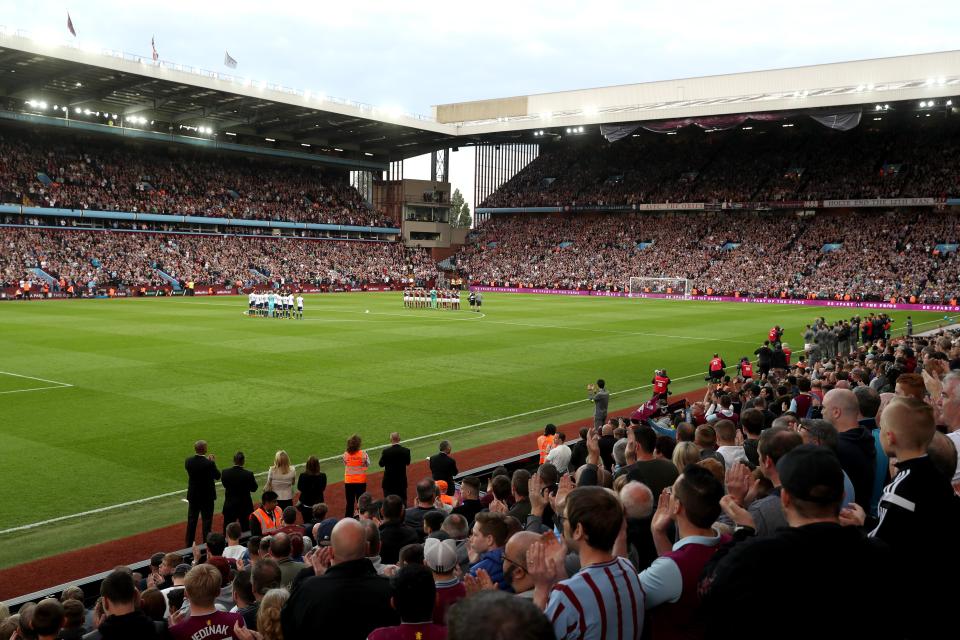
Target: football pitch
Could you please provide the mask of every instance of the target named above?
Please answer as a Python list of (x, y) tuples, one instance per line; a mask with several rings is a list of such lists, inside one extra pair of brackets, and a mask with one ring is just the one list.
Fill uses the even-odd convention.
[[(50, 301), (0, 304), (0, 468), (6, 503), (0, 541), (17, 539), (17, 545), (0, 544), (0, 568), (185, 520), (183, 463), (196, 439), (206, 439), (221, 468), (228, 466), (235, 450), (245, 451), (248, 469), (263, 472), (281, 447), (300, 465), (312, 454), (324, 459), (342, 453), (348, 436), (360, 432), (366, 449), (386, 444), (389, 432), (397, 430), (421, 458), (435, 451), (439, 439), (449, 438), (456, 451), (593, 415), (584, 387), (602, 376), (607, 382), (613, 410), (648, 400), (653, 369), (667, 367), (676, 393), (703, 387), (707, 360), (718, 351), (730, 365), (759, 346), (774, 323), (786, 328), (784, 341), (801, 348), (801, 328), (819, 315), (834, 321), (864, 310), (791, 306), (500, 294), (485, 294), (482, 312), (403, 309), (399, 293), (346, 293), (306, 296), (305, 320), (245, 318), (246, 297)], [(942, 314), (912, 312), (917, 331), (935, 327)], [(327, 460), (322, 465), (331, 483), (342, 480), (342, 465)], [(899, 328), (908, 312), (892, 312)], [(47, 520), (95, 511), (51, 523)]]

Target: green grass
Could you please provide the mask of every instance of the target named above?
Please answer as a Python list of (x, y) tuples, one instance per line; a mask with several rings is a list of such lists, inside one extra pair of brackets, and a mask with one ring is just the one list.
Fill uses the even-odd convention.
[[(731, 363), (751, 352), (774, 323), (786, 328), (786, 341), (799, 346), (799, 329), (816, 316), (849, 317), (852, 310), (777, 306), (517, 295), (485, 295), (484, 314), (402, 309), (397, 293), (307, 296), (304, 322), (244, 318), (245, 298), (145, 299), (11, 303), (0, 305), (0, 370), (73, 385), (68, 387), (0, 394), (0, 473), (7, 498), (4, 529), (185, 488), (183, 462), (196, 438), (206, 439), (223, 467), (237, 449), (245, 450), (250, 469), (267, 469), (277, 448), (285, 448), (298, 464), (312, 454), (324, 457), (340, 454), (350, 433), (361, 432), (366, 447), (383, 444), (393, 429), (410, 438), (468, 425), (486, 424), (450, 434), (455, 451), (534, 430), (549, 421), (561, 423), (592, 415), (584, 385), (602, 376), (615, 396), (610, 404), (617, 409), (648, 399), (650, 390), (615, 393), (649, 383), (653, 368), (667, 366), (677, 392), (702, 387), (706, 360), (717, 350)], [(29, 546), (0, 544), (0, 567), (182, 521), (186, 506), (176, 496), (102, 514), (60, 525), (0, 536), (0, 541), (29, 538)], [(55, 385), (0, 373), (0, 392)], [(435, 450), (437, 437), (415, 442), (415, 453), (422, 457)], [(941, 314), (912, 313), (918, 330)], [(339, 465), (324, 463), (332, 482), (342, 478)]]

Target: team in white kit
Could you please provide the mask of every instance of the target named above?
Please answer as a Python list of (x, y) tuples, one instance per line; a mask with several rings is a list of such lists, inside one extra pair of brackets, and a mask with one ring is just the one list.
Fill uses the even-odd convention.
[(279, 292), (258, 292), (254, 291), (248, 294), (248, 310), (247, 315), (251, 317), (265, 317), (291, 319), (303, 319), (304, 303), (302, 294), (293, 295), (293, 292), (288, 290)]

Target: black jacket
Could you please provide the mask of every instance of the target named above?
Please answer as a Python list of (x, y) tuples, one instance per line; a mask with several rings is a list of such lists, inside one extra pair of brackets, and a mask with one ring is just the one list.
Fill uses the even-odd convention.
[(257, 491), (258, 485), (254, 473), (239, 466), (234, 466), (222, 471), (221, 482), (225, 492), (223, 510), (227, 511), (231, 509), (240, 510), (250, 514), (253, 510), (253, 502), (251, 494)]
[(297, 488), (300, 493), (300, 503), (307, 506), (312, 506), (324, 502), (324, 494), (327, 484), (327, 477), (325, 473), (321, 472), (315, 475), (304, 473), (299, 474), (297, 484)]
[(382, 480), (382, 485), (384, 496), (391, 495), (399, 495), (406, 503), (408, 482), (407, 477), (407, 468), (411, 463), (411, 454), (409, 449), (398, 444), (383, 449), (379, 461), (379, 466), (384, 469)]
[(456, 461), (450, 456), (445, 453), (442, 452), (430, 457), (430, 469), (434, 480), (444, 480), (448, 483), (447, 492), (448, 495), (453, 495), (455, 491), (454, 482), (454, 477), (459, 473), (457, 468)]
[(420, 543), (420, 538), (419, 533), (414, 529), (401, 522), (391, 521), (385, 521), (380, 526), (380, 532), (381, 544), (380, 553), (382, 564), (395, 564), (398, 560), (400, 549), (409, 544)]
[[(586, 443), (581, 440), (570, 446), (571, 450), (570, 471), (574, 472), (587, 462), (586, 461), (588, 454)], [(560, 470), (561, 474), (567, 470)]]
[(85, 635), (84, 640), (128, 640), (135, 639), (151, 640), (159, 637), (157, 630), (157, 624), (140, 611), (118, 616), (109, 616), (100, 624), (99, 628)]
[(216, 499), (216, 487), (215, 482), (221, 478), (221, 474), (215, 463), (204, 456), (196, 455), (186, 459), (185, 466), (188, 476), (187, 502), (195, 504), (212, 504)]
[(364, 558), (333, 565), (324, 575), (307, 578), (291, 595), (281, 614), (283, 637), (287, 640), (303, 640), (319, 638), (328, 638), (364, 640), (376, 628), (399, 624), (399, 617), (390, 604), (391, 591), (389, 578), (378, 576), (370, 561)]
[(872, 433), (861, 425), (855, 428), (838, 434), (837, 455), (844, 470), (850, 479), (854, 489), (856, 502), (869, 514), (872, 495), (876, 461), (876, 452), (874, 439)]
[[(816, 523), (800, 527), (781, 529), (771, 536), (754, 537), (722, 547), (704, 569), (700, 583), (703, 599), (700, 613), (706, 625), (708, 638), (734, 638), (752, 635), (750, 630), (767, 629), (779, 638), (811, 638), (819, 636), (880, 639), (902, 637), (897, 612), (906, 611), (877, 596), (876, 585), (905, 586), (897, 577), (898, 573), (886, 545), (867, 538), (859, 529), (832, 523)], [(798, 612), (785, 616), (782, 608), (770, 600), (771, 594), (777, 594), (777, 603), (801, 602), (816, 593), (816, 615), (803, 615)], [(749, 628), (745, 628), (744, 618), (731, 612), (750, 611)]]
[(770, 366), (772, 362), (773, 356), (773, 352), (768, 346), (762, 346), (755, 350), (754, 355), (758, 355), (758, 366)]
[(476, 514), (484, 510), (484, 506), (479, 499), (474, 500), (465, 500), (458, 506), (452, 510), (452, 514), (462, 515), (468, 521), (468, 526), (472, 528)]

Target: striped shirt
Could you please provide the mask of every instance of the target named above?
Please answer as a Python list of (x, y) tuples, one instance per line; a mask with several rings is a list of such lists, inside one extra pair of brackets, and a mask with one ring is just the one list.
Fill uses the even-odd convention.
[(570, 578), (558, 583), (551, 592), (546, 611), (546, 615), (551, 622), (557, 639), (608, 640), (636, 640), (640, 637), (643, 626), (645, 606), (645, 597), (637, 572), (628, 561), (622, 558), (616, 558), (611, 561), (586, 567)]

